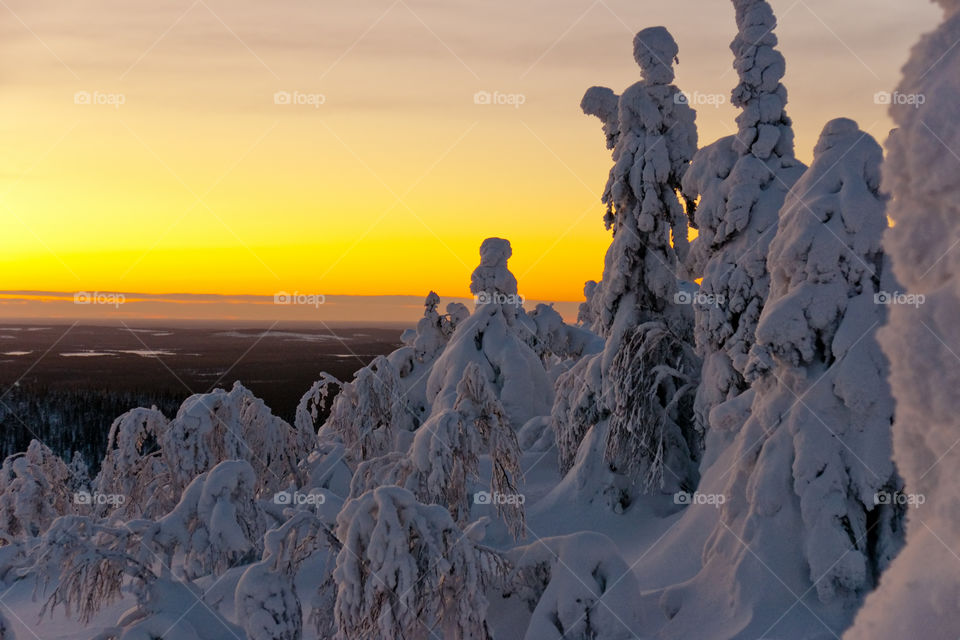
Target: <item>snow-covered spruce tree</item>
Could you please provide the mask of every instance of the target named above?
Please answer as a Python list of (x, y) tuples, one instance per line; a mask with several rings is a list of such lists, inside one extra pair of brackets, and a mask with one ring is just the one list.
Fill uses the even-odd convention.
[[(471, 488), (479, 479), (479, 457), (488, 452), (492, 468), (490, 491), (491, 495), (518, 496), (521, 454), (516, 435), (482, 368), (477, 363), (469, 363), (458, 386), (454, 408), (436, 411), (417, 431), (409, 451), (405, 455), (394, 453), (362, 463), (355, 473), (351, 487), (351, 497), (355, 498), (378, 486), (391, 485), (403, 486), (412, 492), (418, 501), (427, 504), (438, 504), (447, 508), (461, 527), (469, 523), (471, 507)], [(521, 537), (525, 527), (523, 505), (516, 501), (497, 501), (497, 510), (514, 538)]]
[(374, 637), (420, 640), (437, 637), (453, 640), (486, 640), (490, 637), (485, 619), (487, 604), (483, 591), (489, 576), (481, 555), (473, 540), (458, 528), (446, 509), (438, 505), (423, 505), (408, 491), (399, 487), (380, 487), (348, 502), (338, 516), (337, 536), (343, 546), (338, 556), (334, 575), (338, 589), (335, 612), (339, 640)]
[(405, 432), (411, 431), (417, 426), (417, 418), (407, 406), (398, 372), (385, 356), (378, 356), (374, 361), (357, 372), (353, 381), (344, 384), (341, 391), (334, 399), (330, 415), (323, 428), (340, 438), (353, 460), (358, 462), (378, 457), (396, 449), (399, 437)]
[(452, 409), (457, 399), (457, 390), (468, 364), (475, 363), (483, 369), (486, 379), (490, 380), (513, 428), (518, 429), (531, 418), (549, 413), (553, 398), (551, 385), (541, 360), (527, 342), (536, 332), (536, 325), (524, 312), (516, 280), (506, 264), (513, 251), (508, 240), (488, 237), (480, 246), (481, 262), (471, 276), (471, 290), (477, 302), (474, 313), (458, 323), (456, 330), (445, 348), (434, 364), (427, 382), (426, 397), (433, 411)]
[(0, 545), (41, 535), (57, 517), (75, 512), (74, 497), (69, 490), (70, 472), (66, 464), (44, 444), (32, 439), (26, 451), (6, 458), (0, 468)]
[(167, 567), (171, 565), (174, 555), (181, 553), (184, 572), (190, 580), (206, 574), (221, 575), (225, 570), (249, 561), (261, 554), (265, 527), (265, 517), (256, 499), (256, 476), (252, 466), (246, 460), (227, 460), (218, 464), (208, 472), (199, 475), (186, 487), (176, 508), (144, 531), (144, 544), (165, 554)]
[(565, 536), (543, 538), (532, 544), (514, 549), (508, 554), (511, 570), (505, 581), (506, 595), (519, 597), (527, 603), (533, 612), (523, 640), (626, 640), (636, 638), (645, 630), (636, 605), (641, 601), (641, 590), (632, 570), (618, 552), (616, 544), (606, 536), (592, 532), (581, 532)]
[[(693, 351), (692, 313), (678, 302), (679, 282), (676, 274), (686, 246), (686, 215), (679, 196), (681, 181), (697, 144), (695, 114), (672, 83), (678, 47), (665, 27), (653, 27), (639, 32), (634, 39), (634, 56), (644, 76), (619, 97), (612, 167), (602, 200), (608, 208), (604, 223), (613, 230), (613, 240), (606, 254), (602, 281), (591, 291), (589, 315), (593, 320), (592, 330), (608, 339), (598, 364), (583, 360), (556, 382), (559, 395), (565, 396), (551, 412), (560, 445), (561, 467), (569, 468), (578, 443), (592, 426), (605, 432), (596, 436), (614, 469), (638, 481), (641, 491), (659, 490), (671, 486), (689, 486), (695, 483), (699, 443), (693, 426), (692, 401), (700, 364)], [(608, 113), (610, 95), (595, 87), (583, 99), (588, 113)], [(605, 118), (605, 129), (613, 127)]]
[(960, 50), (955, 45), (960, 39), (960, 0), (937, 0), (944, 10), (944, 22), (914, 47), (896, 92), (910, 99), (892, 102), (890, 112), (897, 127), (887, 142), (888, 155), (883, 174), (884, 189), (893, 195), (889, 213), (895, 225), (886, 232), (885, 247), (892, 259), (896, 275), (915, 304), (891, 304), (889, 324), (880, 331), (880, 341), (891, 362), (891, 384), (896, 403), (894, 430), (894, 458), (909, 493), (926, 498), (922, 507), (908, 510), (906, 546), (883, 576), (879, 588), (869, 596), (844, 640), (891, 640), (909, 637), (954, 640), (960, 629), (960, 584), (955, 550), (960, 534), (960, 448), (955, 445), (960, 436), (960, 364), (955, 357), (960, 351), (960, 256), (955, 245), (960, 229), (960, 165), (950, 152), (960, 150), (960, 121), (957, 117), (957, 104), (960, 97)]
[(310, 434), (302, 434), (271, 412), (269, 408), (237, 381), (229, 392), (218, 388), (209, 394), (197, 394), (186, 399), (180, 408), (176, 417), (163, 432), (160, 439), (161, 456), (170, 473), (172, 493), (177, 496), (196, 477), (224, 461), (242, 459), (250, 463), (255, 472), (257, 495), (270, 495), (285, 487), (298, 472), (298, 462), (306, 457), (309, 451)]
[[(678, 249), (686, 244), (686, 218), (678, 194), (683, 176), (697, 145), (695, 112), (679, 98), (682, 94), (672, 83), (675, 77), (672, 66), (679, 49), (669, 32), (662, 26), (639, 31), (634, 40), (634, 56), (644, 78), (628, 88), (619, 99), (613, 162), (602, 199), (607, 206), (605, 224), (613, 233), (613, 241), (606, 255), (603, 278), (596, 292), (598, 317), (592, 329), (603, 337), (620, 337), (642, 322), (663, 317), (673, 305), (677, 287)], [(603, 88), (593, 87), (585, 95), (584, 104), (589, 108)], [(684, 231), (672, 239), (672, 230), (679, 225)], [(600, 109), (588, 109), (588, 113), (601, 113)]]
[(776, 20), (769, 3), (764, 0), (734, 0), (738, 33), (731, 45), (739, 81), (732, 95), (732, 103), (740, 108), (737, 135), (723, 138), (698, 151), (683, 179), (683, 191), (689, 203), (699, 198), (698, 206), (687, 212), (699, 236), (692, 243), (687, 266), (688, 273), (702, 278), (699, 295), (692, 297), (696, 318), (695, 334), (698, 352), (703, 359), (703, 370), (694, 408), (699, 431), (709, 428), (709, 415), (714, 406), (745, 391), (750, 386), (743, 376), (758, 320), (770, 287), (765, 255), (777, 229), (777, 217), (787, 192), (806, 169), (794, 156), (794, 137), (791, 120), (786, 114), (787, 92), (782, 82), (786, 61), (777, 49)]
[(169, 423), (166, 417), (156, 409), (136, 408), (125, 413), (112, 422), (108, 437), (107, 453), (102, 462), (100, 471), (93, 485), (96, 493), (121, 495), (125, 499), (102, 505), (97, 511), (102, 512), (117, 510), (124, 517), (155, 517), (167, 512), (175, 503), (176, 497), (169, 496), (165, 485), (169, 482), (169, 474), (158, 449), (161, 438)]
[[(663, 638), (682, 638), (718, 615), (741, 626), (723, 630), (727, 637), (742, 638), (783, 634), (794, 625), (825, 623), (836, 633), (850, 622), (851, 614), (902, 545), (902, 508), (878, 499), (878, 495), (895, 493), (901, 486), (891, 459), (892, 400), (886, 381), (888, 365), (875, 339), (876, 330), (886, 320), (886, 309), (876, 298), (891, 282), (881, 249), (886, 200), (879, 190), (882, 151), (875, 141), (848, 118), (828, 122), (817, 144), (813, 164), (789, 192), (768, 257), (771, 281), (769, 298), (762, 312), (746, 373), (754, 381), (750, 413), (733, 442), (736, 465), (731, 471), (720, 519), (706, 545), (700, 574), (664, 598), (671, 619)], [(817, 594), (801, 607), (782, 613), (807, 592)]]
[(420, 319), (416, 328), (404, 332), (400, 340), (406, 345), (386, 356), (391, 364), (397, 369), (403, 389), (402, 393), (409, 411), (416, 417), (419, 424), (425, 421), (430, 412), (430, 404), (427, 400), (426, 384), (434, 362), (443, 350), (460, 323), (471, 315), (466, 305), (456, 302), (447, 303), (445, 315), (437, 311), (440, 300), (438, 295), (431, 291), (424, 301), (424, 316)]

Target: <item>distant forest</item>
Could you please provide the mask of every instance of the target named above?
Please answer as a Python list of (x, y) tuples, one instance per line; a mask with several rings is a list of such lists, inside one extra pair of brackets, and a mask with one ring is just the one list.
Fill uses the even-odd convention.
[(31, 439), (39, 439), (69, 463), (76, 451), (80, 454), (93, 472), (97, 471), (106, 449), (110, 426), (115, 418), (132, 408), (155, 406), (170, 418), (174, 415), (187, 394), (163, 390), (111, 390), (106, 388), (64, 389), (22, 383), (10, 388), (0, 403), (0, 454), (3, 458), (26, 449)]

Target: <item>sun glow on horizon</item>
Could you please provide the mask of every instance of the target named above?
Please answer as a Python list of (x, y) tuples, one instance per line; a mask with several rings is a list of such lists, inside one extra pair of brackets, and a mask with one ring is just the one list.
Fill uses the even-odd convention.
[[(681, 44), (677, 86), (692, 94), (727, 96), (735, 81), (728, 44), (735, 30), (729, 2), (691, 12), (686, 22), (676, 20), (676, 8), (610, 0), (610, 12), (589, 10), (574, 3), (559, 3), (549, 15), (501, 0), (479, 7), (457, 1), (445, 6), (292, 5), (282, 8), (216, 0), (189, 8), (157, 7), (141, 12), (94, 0), (103, 13), (62, 3), (11, 0), (10, 7), (29, 29), (11, 26), (0, 107), (5, 153), (0, 156), (0, 290), (70, 291), (85, 290), (269, 295), (284, 289), (339, 295), (466, 295), (481, 241), (489, 235), (508, 238), (514, 251), (510, 264), (525, 298), (578, 302), (586, 279), (599, 279), (610, 234), (603, 228), (600, 196), (611, 160), (598, 122), (579, 113), (579, 97), (592, 84), (607, 84), (619, 92), (639, 77), (631, 55), (631, 29), (665, 23)], [(798, 156), (806, 159), (823, 123), (839, 114), (856, 118), (882, 142), (890, 123), (872, 95), (895, 85), (899, 65), (916, 36), (937, 20), (936, 12), (882, 0), (882, 25), (863, 25), (858, 12), (877, 3), (855, 0), (847, 8), (812, 2), (815, 16), (798, 9), (782, 15), (778, 31), (788, 67), (789, 111), (796, 124)], [(728, 104), (697, 105), (701, 146), (733, 132), (736, 111)], [(483, 104), (476, 92), (523, 97), (523, 103)], [(821, 68), (829, 59), (837, 77), (824, 79)], [(824, 104), (825, 82), (839, 100)]]

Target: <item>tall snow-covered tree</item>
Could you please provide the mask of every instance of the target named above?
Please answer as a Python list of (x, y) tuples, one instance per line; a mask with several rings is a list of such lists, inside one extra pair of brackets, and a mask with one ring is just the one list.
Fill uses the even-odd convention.
[(745, 391), (749, 387), (744, 372), (759, 317), (768, 294), (769, 276), (766, 266), (767, 251), (777, 229), (777, 218), (787, 192), (806, 169), (794, 156), (794, 137), (791, 120), (786, 114), (787, 92), (782, 82), (786, 61), (777, 49), (776, 20), (771, 7), (765, 0), (734, 0), (738, 32), (731, 45), (739, 81), (732, 94), (732, 103), (739, 108), (737, 135), (723, 138), (698, 151), (683, 179), (683, 189), (688, 201), (700, 200), (688, 213), (692, 226), (699, 232), (692, 244), (687, 264), (688, 273), (702, 278), (699, 295), (691, 298), (696, 314), (695, 336), (698, 351), (704, 362), (694, 406), (699, 431), (708, 430), (710, 412), (715, 406)]
[(680, 196), (681, 181), (697, 145), (695, 115), (673, 83), (678, 46), (665, 27), (654, 27), (639, 31), (634, 40), (634, 56), (644, 78), (625, 90), (618, 100), (616, 133), (610, 111), (615, 94), (593, 86), (583, 99), (584, 111), (602, 118), (608, 141), (613, 141), (613, 165), (601, 200), (607, 205), (606, 226), (613, 231), (613, 240), (606, 254), (602, 281), (591, 289), (588, 305), (581, 315), (593, 320), (591, 328), (606, 339), (605, 351), (597, 356), (599, 364), (582, 361), (556, 381), (562, 398), (551, 414), (561, 447), (561, 466), (570, 467), (577, 444), (591, 426), (603, 430), (604, 455), (616, 469), (638, 480), (642, 491), (659, 490), (668, 485), (690, 486), (694, 483), (699, 445), (693, 428), (692, 401), (700, 365), (693, 351), (692, 313), (677, 301), (680, 286), (677, 274), (686, 246), (686, 216)]
[(884, 240), (896, 274), (915, 304), (891, 304), (889, 324), (879, 332), (882, 345), (891, 362), (891, 384), (896, 403), (894, 434), (895, 461), (906, 482), (906, 493), (925, 497), (925, 503), (908, 514), (906, 546), (883, 577), (879, 588), (868, 598), (846, 640), (889, 640), (911, 637), (952, 640), (960, 629), (960, 585), (955, 543), (960, 537), (960, 448), (956, 444), (960, 436), (960, 364), (956, 356), (960, 351), (960, 256), (955, 245), (960, 233), (960, 164), (952, 154), (960, 149), (960, 121), (957, 117), (957, 104), (960, 97), (960, 0), (937, 0), (944, 10), (943, 24), (922, 38), (913, 49), (896, 93), (905, 98), (891, 103), (890, 112), (897, 127), (887, 141), (888, 158), (884, 168), (884, 188), (893, 194), (889, 214), (894, 223)]
[[(898, 491), (900, 483), (891, 459), (892, 400), (886, 381), (888, 365), (876, 341), (876, 330), (886, 319), (886, 309), (876, 299), (892, 282), (881, 251), (886, 199), (880, 192), (881, 148), (848, 118), (828, 122), (817, 144), (813, 164), (789, 192), (767, 260), (771, 276), (770, 295), (759, 320), (756, 339), (746, 371), (753, 384), (749, 414), (732, 444), (736, 455), (720, 517), (704, 551), (704, 566), (696, 578), (675, 593), (669, 637), (682, 637), (718, 614), (742, 624), (731, 638), (781, 633), (777, 624), (797, 624), (781, 613), (803, 593), (816, 592), (818, 604), (814, 613), (836, 632), (849, 623), (851, 614), (902, 545), (902, 509), (877, 497)], [(768, 588), (771, 566), (784, 587)], [(793, 614), (804, 616), (809, 605)]]
[[(643, 322), (661, 318), (673, 304), (677, 289), (678, 253), (686, 244), (686, 220), (683, 206), (678, 196), (683, 176), (697, 146), (696, 113), (678, 97), (682, 95), (673, 82), (675, 73), (672, 65), (678, 54), (678, 46), (664, 27), (653, 27), (639, 31), (634, 40), (634, 56), (644, 78), (626, 89), (617, 102), (617, 131), (613, 135), (611, 107), (616, 94), (601, 87), (593, 87), (587, 91), (582, 104), (586, 113), (601, 116), (609, 140), (614, 140), (613, 162), (601, 201), (608, 206), (604, 224), (613, 232), (613, 241), (606, 254), (603, 278), (595, 294), (598, 316), (593, 328), (601, 337), (621, 336)], [(672, 238), (674, 228), (682, 228), (683, 232)]]
[(436, 636), (456, 640), (486, 640), (490, 637), (485, 619), (487, 602), (483, 592), (488, 576), (482, 558), (472, 539), (459, 529), (446, 509), (438, 505), (423, 505), (408, 491), (399, 487), (380, 487), (348, 502), (337, 518), (337, 536), (343, 546), (338, 556), (335, 577), (338, 588), (335, 610), (339, 640), (367, 637), (400, 638), (423, 640)]

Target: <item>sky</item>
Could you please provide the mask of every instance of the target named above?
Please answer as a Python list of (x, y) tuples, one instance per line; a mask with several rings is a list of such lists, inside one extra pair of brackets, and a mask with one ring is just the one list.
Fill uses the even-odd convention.
[[(734, 132), (735, 110), (727, 103), (736, 79), (728, 46), (734, 34), (733, 7), (725, 0), (469, 0), (285, 0), (268, 3), (245, 0), (184, 0), (167, 2), (0, 0), (0, 291), (98, 291), (272, 296), (280, 290), (334, 296), (415, 295), (465, 296), (483, 237), (510, 238), (515, 252), (510, 264), (527, 299), (580, 300), (585, 279), (599, 279), (610, 234), (603, 227), (600, 196), (610, 164), (598, 121), (579, 112), (583, 90), (598, 83), (619, 91), (640, 78), (632, 56), (632, 34), (643, 27), (665, 25), (681, 46), (676, 84), (694, 99), (702, 145)], [(920, 0), (774, 0), (799, 157), (807, 162), (823, 123), (836, 116), (852, 117), (882, 142), (891, 125), (876, 93), (893, 90), (910, 46), (939, 20), (937, 8)]]

